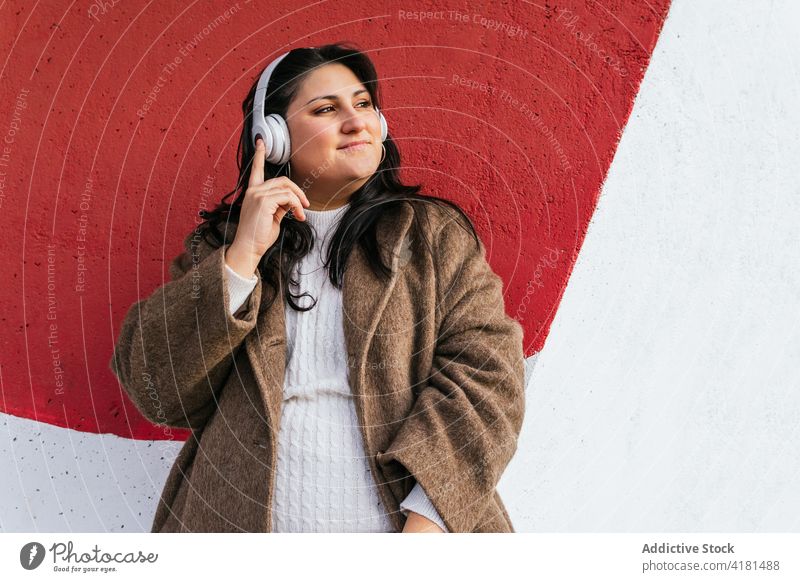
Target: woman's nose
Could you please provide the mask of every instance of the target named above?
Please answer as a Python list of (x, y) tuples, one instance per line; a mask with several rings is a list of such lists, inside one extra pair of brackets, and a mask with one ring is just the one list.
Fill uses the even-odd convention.
[(366, 127), (367, 124), (365, 119), (360, 115), (358, 115), (358, 112), (352, 112), (343, 123), (343, 129), (348, 130), (346, 131), (360, 130)]

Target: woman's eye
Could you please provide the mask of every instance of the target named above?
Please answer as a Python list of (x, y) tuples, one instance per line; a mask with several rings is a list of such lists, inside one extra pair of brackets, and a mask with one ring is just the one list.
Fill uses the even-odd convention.
[[(327, 106), (313, 112), (316, 114), (324, 113), (327, 110), (332, 108), (332, 106)], [(363, 101), (358, 103), (360, 104), (358, 105), (363, 105), (367, 106), (363, 108), (367, 108), (371, 106), (371, 102), (369, 101)]]

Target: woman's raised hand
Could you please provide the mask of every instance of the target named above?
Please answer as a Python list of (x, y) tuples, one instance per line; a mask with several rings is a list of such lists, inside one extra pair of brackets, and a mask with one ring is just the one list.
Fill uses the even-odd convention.
[(288, 211), (292, 209), (295, 219), (305, 220), (304, 207), (310, 206), (310, 202), (300, 187), (285, 176), (264, 180), (265, 146), (260, 137), (257, 142), (248, 185), (242, 204), (238, 225), (234, 239), (225, 255), (227, 264), (238, 273), (246, 278), (252, 277), (262, 257), (277, 239), (280, 233), (280, 223)]

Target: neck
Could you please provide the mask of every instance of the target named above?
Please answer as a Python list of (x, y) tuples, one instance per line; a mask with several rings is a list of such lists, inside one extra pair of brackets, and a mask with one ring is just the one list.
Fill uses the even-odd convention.
[[(312, 182), (298, 178), (297, 183), (305, 193), (309, 200), (310, 204), (309, 210), (331, 210), (345, 205), (349, 203), (353, 193), (364, 185), (369, 178), (368, 177), (348, 182), (344, 185), (340, 184), (325, 184), (317, 182)], [(331, 192), (336, 192), (332, 196)]]
[(329, 197), (321, 199), (313, 196), (307, 193), (310, 205), (306, 210), (319, 211), (329, 211), (341, 208), (349, 203), (350, 201), (349, 197), (343, 199), (338, 196), (333, 198)]

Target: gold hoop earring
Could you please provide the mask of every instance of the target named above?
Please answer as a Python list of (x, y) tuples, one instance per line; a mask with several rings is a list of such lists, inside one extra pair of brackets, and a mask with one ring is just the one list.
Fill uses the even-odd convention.
[(382, 148), (383, 154), (381, 159), (379, 163), (379, 165), (383, 162), (386, 156), (386, 151), (385, 144), (382, 143)]

